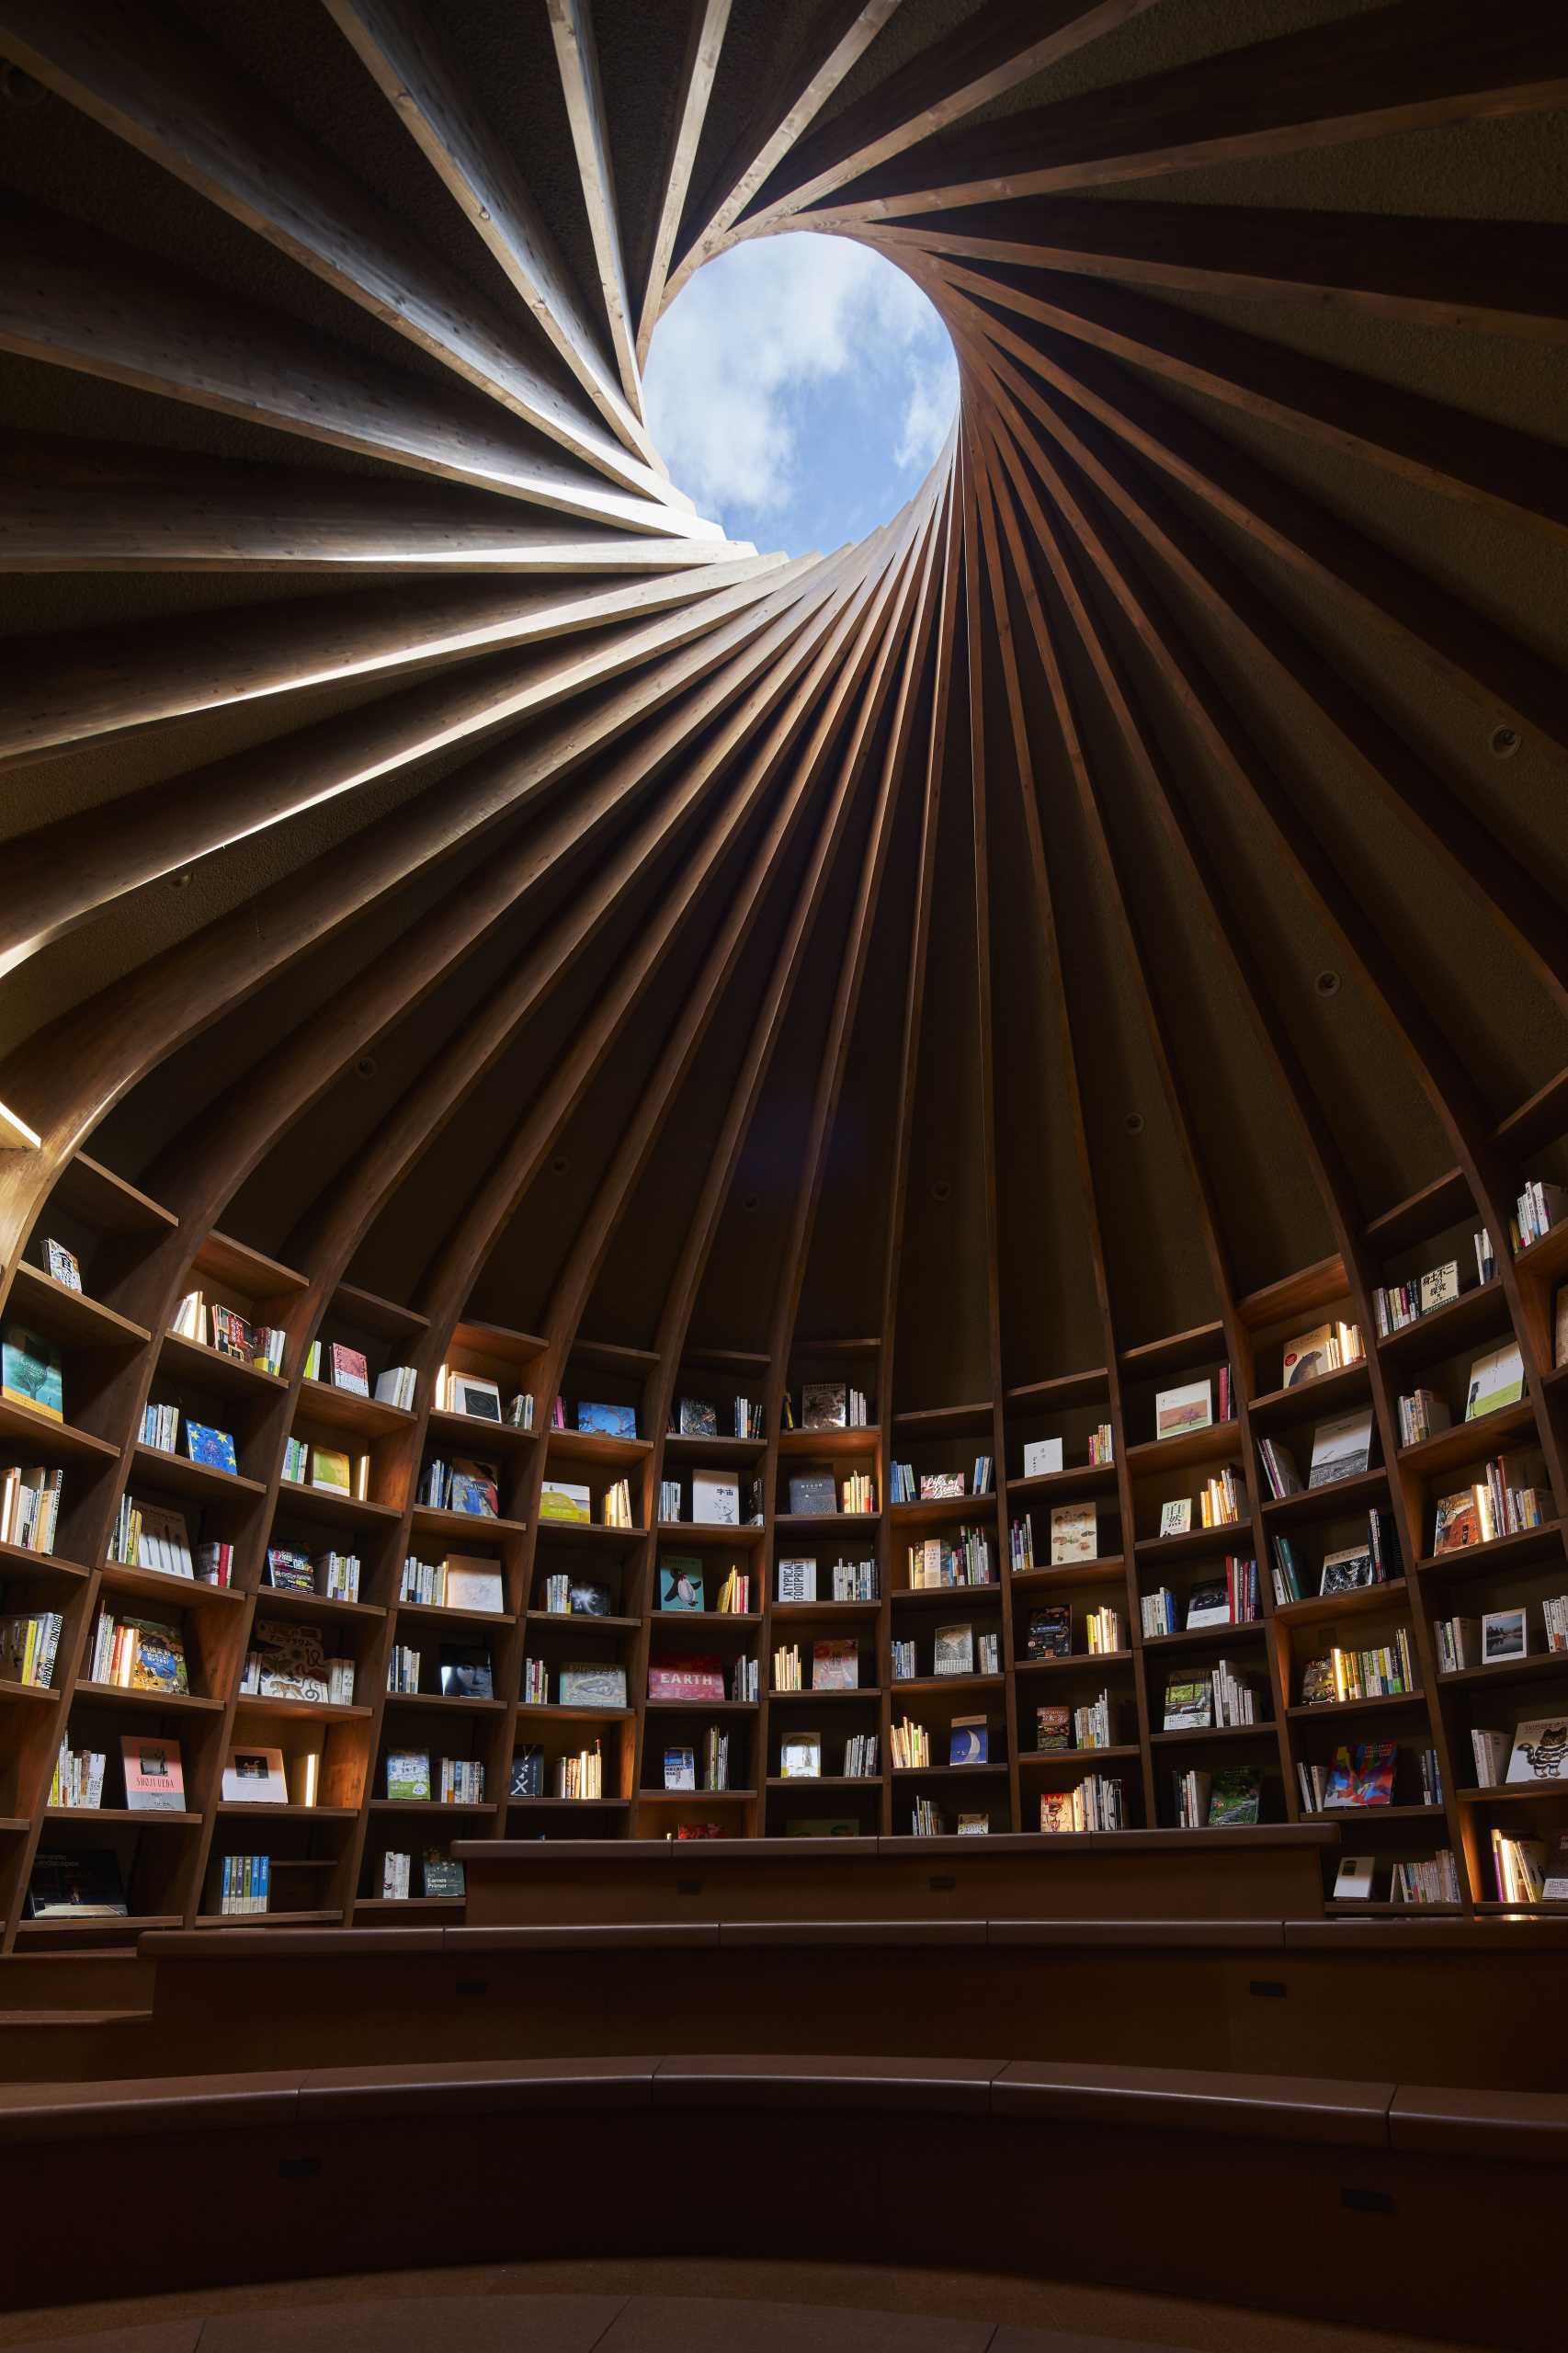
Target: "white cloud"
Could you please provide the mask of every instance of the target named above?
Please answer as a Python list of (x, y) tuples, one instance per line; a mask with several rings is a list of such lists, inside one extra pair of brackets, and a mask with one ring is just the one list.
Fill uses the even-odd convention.
[(656, 329), (645, 381), (649, 425), (675, 481), (706, 511), (724, 514), (733, 530), (764, 523), (790, 506), (813, 452), (801, 446), (795, 414), (803, 394), (830, 386), (879, 435), (909, 491), (939, 453), (957, 403), (957, 369), (946, 332), (925, 295), (895, 267), (866, 246), (829, 234), (799, 233), (745, 243), (705, 266), (681, 292)]

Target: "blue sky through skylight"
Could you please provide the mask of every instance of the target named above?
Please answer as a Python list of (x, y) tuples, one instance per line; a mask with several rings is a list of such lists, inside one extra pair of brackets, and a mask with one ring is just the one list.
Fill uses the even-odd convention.
[(887, 521), (919, 485), (946, 440), (957, 404), (958, 369), (948, 334), (928, 300), (899, 268), (865, 245), (830, 234), (798, 233), (746, 242), (703, 266), (676, 299), (654, 331), (644, 381), (649, 425), (674, 482), (736, 537), (768, 551), (827, 552)]

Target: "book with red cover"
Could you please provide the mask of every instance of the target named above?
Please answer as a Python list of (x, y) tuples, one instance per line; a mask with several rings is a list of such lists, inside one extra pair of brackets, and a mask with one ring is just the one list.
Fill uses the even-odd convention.
[(722, 1661), (714, 1654), (673, 1654), (650, 1661), (648, 1697), (653, 1700), (724, 1700), (726, 1694)]
[(1326, 1809), (1383, 1805), (1391, 1803), (1397, 1755), (1397, 1743), (1386, 1741), (1335, 1749), (1329, 1786), (1324, 1801)]
[(368, 1397), (369, 1393), (368, 1362), (362, 1352), (335, 1342), (330, 1350), (332, 1385), (354, 1394)]

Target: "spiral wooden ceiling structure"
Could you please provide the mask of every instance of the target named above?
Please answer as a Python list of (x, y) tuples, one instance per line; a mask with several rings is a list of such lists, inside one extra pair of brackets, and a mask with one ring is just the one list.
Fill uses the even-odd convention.
[[(157, 1334), (215, 1231), (290, 1267), (290, 1373), (345, 1283), (415, 1312), (426, 1368), (463, 1316), (540, 1335), (544, 1395), (584, 1336), (642, 1355), (655, 1432), (692, 1347), (754, 1362), (774, 1410), (802, 1337), (879, 1336), (883, 1418), (1100, 1377), (1113, 1410), (1129, 1353), (1204, 1328), (1244, 1371), (1251, 1332), (1331, 1294), (1359, 1303), (1402, 1244), (1470, 1214), (1502, 1238), (1520, 1176), (1568, 1130), (1568, 699), (1563, 696), (1568, 18), (1556, 0), (461, 0), (0, 1), (0, 414), (1, 1105), (39, 1143), (0, 1153), (0, 1299), (63, 1202), (110, 1229), (96, 1295)], [(710, 256), (786, 229), (864, 240), (929, 293), (960, 356), (961, 405), (949, 449), (907, 508), (865, 542), (798, 562), (730, 542), (667, 479), (642, 417), (640, 369), (663, 306)], [(74, 1416), (116, 1454), (83, 1507), (99, 1545), (151, 1370), (133, 1357)], [(119, 1239), (108, 1166), (167, 1212), (153, 1241)], [(1540, 1371), (1549, 1336), (1502, 1253), (1510, 1309)]]

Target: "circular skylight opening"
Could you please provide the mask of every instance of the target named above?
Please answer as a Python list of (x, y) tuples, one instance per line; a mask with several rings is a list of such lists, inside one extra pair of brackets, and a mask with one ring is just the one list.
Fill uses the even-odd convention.
[(831, 551), (888, 522), (919, 486), (943, 449), (957, 408), (958, 369), (950, 339), (934, 306), (904, 273), (871, 248), (833, 234), (796, 233), (745, 242), (707, 263), (677, 294), (653, 333), (644, 381), (648, 426), (674, 482), (735, 538), (793, 555)]

